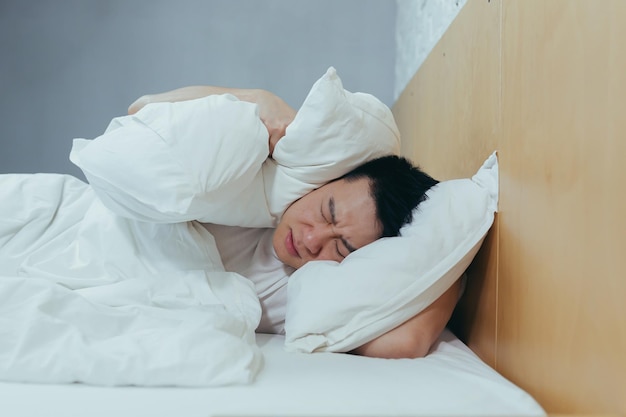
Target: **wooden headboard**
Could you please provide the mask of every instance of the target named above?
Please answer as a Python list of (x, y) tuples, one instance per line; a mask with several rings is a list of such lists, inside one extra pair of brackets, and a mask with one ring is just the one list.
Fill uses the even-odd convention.
[(598, 413), (626, 415), (626, 0), (469, 0), (393, 107), (403, 138), (403, 153), (439, 180), (471, 176), (492, 151), (498, 150), (500, 173), (500, 201), (495, 223), (469, 271), (469, 287), (453, 318), (459, 336), (491, 366), (535, 397), (549, 413)]

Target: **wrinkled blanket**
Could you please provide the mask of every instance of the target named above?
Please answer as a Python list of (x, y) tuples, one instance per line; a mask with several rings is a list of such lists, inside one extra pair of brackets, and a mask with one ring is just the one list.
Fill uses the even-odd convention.
[(154, 224), (122, 218), (105, 208), (88, 185), (72, 177), (52, 174), (0, 175), (0, 365), (0, 380), (54, 383), (81, 382), (102, 385), (168, 385), (201, 386), (250, 382), (261, 368), (262, 358), (253, 336), (262, 312), (252, 283), (237, 274), (224, 271), (212, 236), (199, 223)]
[[(115, 118), (104, 133), (94, 140), (76, 139), (70, 157), (84, 172), (90, 184), (69, 176), (46, 174), (0, 176), (0, 380), (52, 383), (80, 382), (101, 385), (164, 385), (203, 386), (251, 383), (263, 364), (254, 333), (261, 316), (261, 307), (252, 282), (239, 275), (225, 271), (213, 237), (195, 218), (202, 211), (204, 221), (236, 224), (252, 217), (266, 205), (259, 173), (267, 154), (267, 134), (253, 104), (240, 102), (231, 96), (213, 96), (189, 102), (148, 106), (136, 116)], [(242, 188), (257, 189), (256, 194), (240, 192)]]

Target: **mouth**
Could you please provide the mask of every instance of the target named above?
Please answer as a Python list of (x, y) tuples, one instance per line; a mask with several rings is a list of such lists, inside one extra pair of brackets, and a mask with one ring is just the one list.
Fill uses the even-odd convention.
[(293, 239), (293, 235), (291, 230), (289, 230), (289, 232), (286, 237), (285, 240), (285, 246), (286, 248), (288, 253), (292, 256), (300, 258), (300, 256), (294, 244)]

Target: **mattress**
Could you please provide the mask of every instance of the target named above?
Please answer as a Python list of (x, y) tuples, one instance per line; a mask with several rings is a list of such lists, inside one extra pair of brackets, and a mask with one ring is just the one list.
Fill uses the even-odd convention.
[(389, 360), (334, 353), (320, 353), (308, 354), (288, 352), (284, 349), (284, 336), (257, 334), (257, 342), (263, 353), (264, 361), (263, 368), (253, 384), (206, 388), (185, 388), (105, 387), (76, 384), (59, 385), (0, 383), (1, 415), (15, 417), (38, 416), (117, 416), (169, 416), (201, 417), (214, 416), (305, 416), (318, 415), (331, 416), (500, 415), (546, 415), (542, 409), (530, 395), (507, 380), (483, 362), (447, 329), (440, 337), (433, 350), (426, 358)]

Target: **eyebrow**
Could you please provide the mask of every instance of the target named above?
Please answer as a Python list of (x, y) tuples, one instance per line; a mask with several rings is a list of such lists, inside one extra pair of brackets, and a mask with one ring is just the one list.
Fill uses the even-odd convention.
[[(329, 200), (328, 206), (331, 217), (331, 224), (336, 225), (335, 209), (335, 205), (334, 198), (331, 196)], [(340, 239), (345, 246), (349, 251), (349, 252), (353, 252), (357, 249), (349, 243), (345, 238), (341, 237), (340, 238)]]

